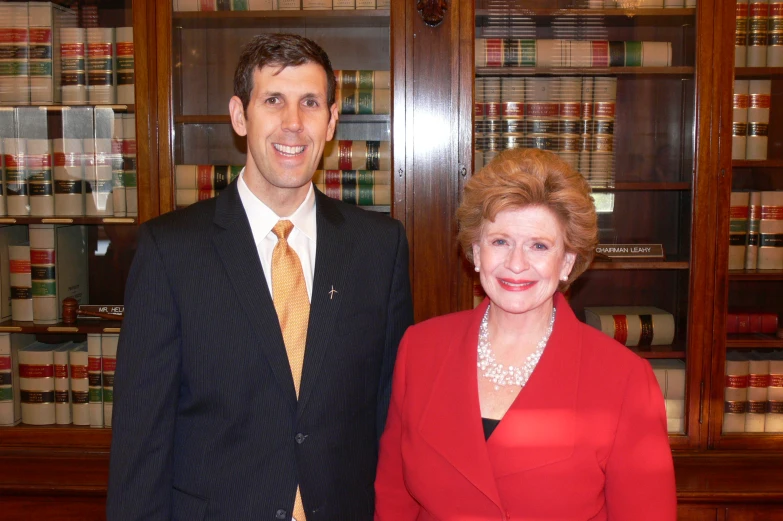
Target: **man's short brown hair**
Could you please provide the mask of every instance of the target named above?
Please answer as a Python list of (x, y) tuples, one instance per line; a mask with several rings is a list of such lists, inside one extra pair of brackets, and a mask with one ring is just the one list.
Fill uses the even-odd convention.
[(253, 87), (253, 78), (255, 70), (259, 70), (266, 66), (273, 66), (282, 69), (290, 66), (294, 67), (309, 63), (320, 65), (324, 69), (327, 79), (327, 109), (332, 106), (335, 100), (335, 77), (329, 57), (321, 47), (310, 39), (294, 34), (275, 33), (258, 35), (245, 45), (241, 53), (234, 77), (234, 94), (242, 100), (243, 109), (247, 110)]

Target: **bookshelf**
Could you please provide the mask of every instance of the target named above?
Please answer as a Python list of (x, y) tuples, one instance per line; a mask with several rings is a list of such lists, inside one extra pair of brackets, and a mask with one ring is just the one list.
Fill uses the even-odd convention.
[[(286, 30), (308, 35), (326, 47), (336, 69), (391, 70), (391, 115), (341, 115), (339, 130), (346, 139), (374, 136), (391, 142), (391, 202), (367, 209), (386, 212), (404, 223), (408, 237), (416, 321), (473, 306), (473, 278), (460, 259), (454, 219), (462, 188), (476, 166), (474, 119), (475, 85), (477, 79), (617, 78), (613, 186), (595, 186), (595, 193), (614, 196), (614, 210), (605, 227), (617, 240), (664, 243), (665, 260), (595, 262), (573, 288), (572, 303), (577, 313), (586, 306), (622, 304), (655, 305), (674, 313), (677, 333), (673, 344), (637, 353), (646, 359), (680, 359), (687, 363), (686, 432), (670, 435), (676, 466), (680, 519), (748, 521), (783, 518), (783, 435), (722, 434), (724, 365), (727, 350), (782, 350), (783, 341), (772, 336), (725, 336), (728, 305), (768, 305), (782, 313), (783, 270), (727, 270), (728, 199), (732, 189), (783, 189), (783, 125), (770, 125), (770, 153), (766, 161), (733, 160), (726, 144), (731, 136), (735, 3), (699, 0), (696, 8), (654, 9), (573, 9), (571, 0), (538, 0), (528, 7), (512, 0), (451, 1), (443, 21), (435, 28), (425, 25), (413, 0), (393, 1), (390, 8), (370, 11), (175, 12), (167, 2), (113, 0), (99, 3), (100, 23), (121, 17), (133, 25), (136, 54), (136, 101), (113, 111), (136, 114), (139, 216), (117, 223), (113, 217), (73, 217), (73, 223), (88, 225), (91, 248), (110, 238), (121, 247), (114, 256), (93, 261), (90, 284), (97, 302), (119, 303), (134, 247), (136, 225), (176, 208), (176, 166), (186, 164), (244, 164), (244, 144), (233, 136), (226, 112), (238, 47), (260, 31)], [(47, 427), (18, 426), (0, 429), (0, 504), (19, 518), (103, 519), (111, 430), (69, 426)], [(520, 22), (547, 38), (554, 38), (554, 27), (600, 28), (573, 38), (673, 42), (672, 64), (666, 67), (475, 67), (475, 39), (494, 27), (497, 16), (503, 18), (502, 30)], [(0, 322), (0, 332), (31, 333), (39, 338), (80, 337), (121, 326), (81, 320), (76, 331), (59, 331), (64, 326)], [(783, 108), (783, 67), (736, 69), (737, 79), (772, 79), (773, 115)], [(41, 224), (42, 217), (0, 217), (0, 224)], [(63, 112), (59, 106), (48, 106), (47, 112)]]

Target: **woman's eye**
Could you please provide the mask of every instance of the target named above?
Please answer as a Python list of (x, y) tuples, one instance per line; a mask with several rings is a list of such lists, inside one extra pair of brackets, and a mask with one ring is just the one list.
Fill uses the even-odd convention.
[(495, 239), (493, 242), (494, 245), (498, 245), (501, 246), (507, 244), (506, 240), (504, 239)]

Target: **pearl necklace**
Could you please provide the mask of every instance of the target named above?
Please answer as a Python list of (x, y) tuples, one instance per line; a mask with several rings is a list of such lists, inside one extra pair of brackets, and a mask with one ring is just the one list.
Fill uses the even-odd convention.
[(545, 335), (538, 343), (533, 353), (529, 354), (521, 368), (512, 365), (506, 366), (497, 363), (488, 338), (488, 323), (489, 305), (479, 327), (478, 359), (477, 366), (482, 372), (482, 376), (488, 379), (495, 384), (495, 390), (499, 390), (500, 386), (513, 385), (522, 388), (526, 384), (542, 355), (553, 329), (556, 311), (553, 306), (551, 317)]

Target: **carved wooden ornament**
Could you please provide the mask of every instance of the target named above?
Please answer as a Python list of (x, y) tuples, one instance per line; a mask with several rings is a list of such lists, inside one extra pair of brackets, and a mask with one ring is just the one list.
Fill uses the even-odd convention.
[(435, 27), (439, 25), (443, 21), (447, 8), (447, 4), (446, 0), (418, 0), (416, 8), (425, 23), (430, 26)]

